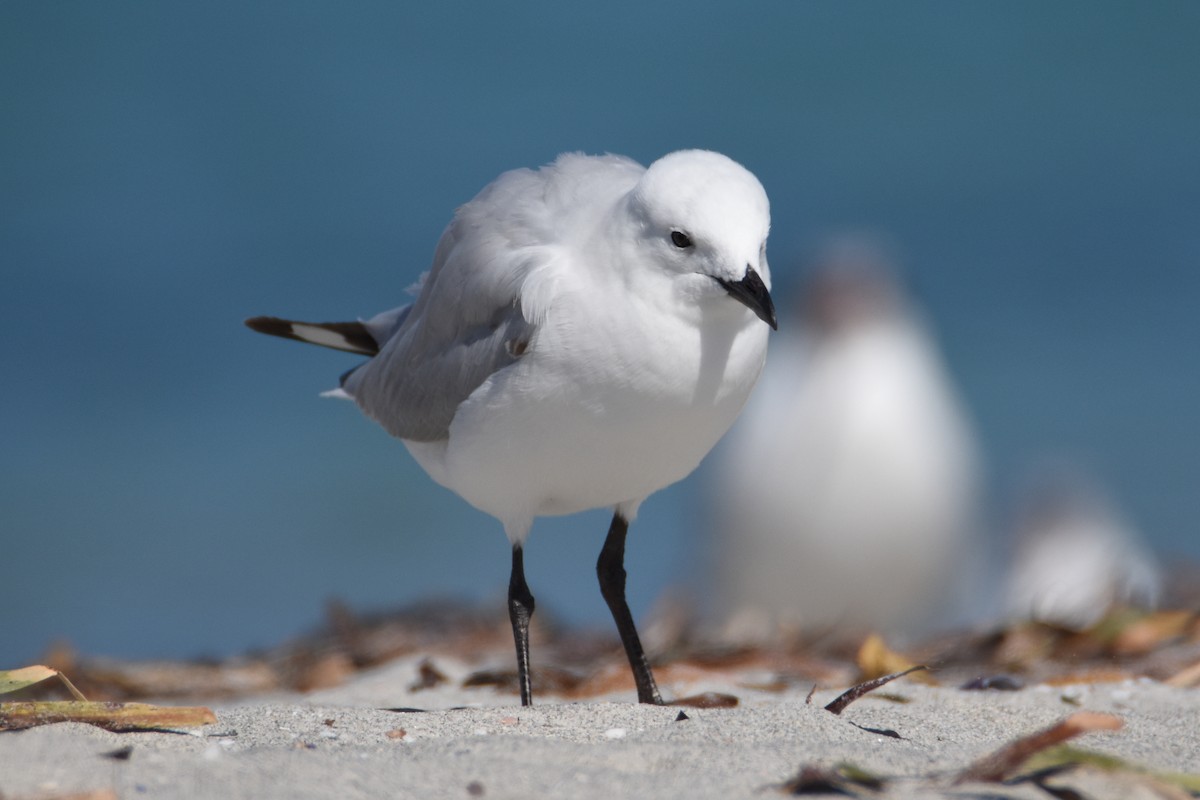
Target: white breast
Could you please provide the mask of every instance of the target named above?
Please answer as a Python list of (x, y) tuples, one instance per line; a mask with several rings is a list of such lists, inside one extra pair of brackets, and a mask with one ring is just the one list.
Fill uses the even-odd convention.
[(733, 422), (761, 371), (769, 328), (731, 302), (700, 329), (693, 322), (634, 310), (619, 323), (583, 331), (571, 323), (579, 317), (566, 310), (547, 323), (523, 360), (493, 376), (458, 408), (447, 443), (407, 444), (416, 459), (437, 480), (480, 509), (502, 520), (511, 539), (522, 540), (535, 516), (564, 514), (619, 505), (630, 516), (646, 496), (689, 475)]

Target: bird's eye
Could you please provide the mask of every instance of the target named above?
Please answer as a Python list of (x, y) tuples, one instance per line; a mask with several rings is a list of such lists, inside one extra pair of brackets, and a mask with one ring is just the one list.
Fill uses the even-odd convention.
[(691, 247), (693, 243), (690, 237), (681, 231), (676, 230), (671, 232), (670, 237), (673, 245), (681, 249), (685, 249)]

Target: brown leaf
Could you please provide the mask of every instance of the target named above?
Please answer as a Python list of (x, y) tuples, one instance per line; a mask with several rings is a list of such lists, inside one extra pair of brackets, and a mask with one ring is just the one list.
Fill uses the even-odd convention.
[(334, 652), (326, 654), (308, 666), (296, 680), (296, 688), (302, 692), (308, 692), (336, 687), (345, 683), (357, 670), (349, 656), (341, 652)]
[(1196, 617), (1193, 611), (1159, 611), (1145, 615), (1130, 622), (1113, 635), (1109, 649), (1114, 655), (1131, 656), (1149, 653), (1170, 641), (1183, 637)]
[[(544, 666), (532, 670), (531, 677), (535, 694), (543, 693), (577, 695), (587, 695), (592, 683), (589, 679), (586, 683), (576, 672), (552, 666)], [(461, 683), (462, 688), (493, 687), (499, 690), (516, 693), (518, 689), (518, 675), (515, 669), (479, 670), (467, 676)], [(628, 673), (627, 666), (624, 671)]]
[(1173, 675), (1165, 681), (1166, 684), (1178, 688), (1191, 688), (1200, 687), (1200, 661), (1199, 661)]
[(1134, 679), (1138, 677), (1137, 673), (1114, 669), (1094, 669), (1083, 672), (1070, 673), (1046, 678), (1041, 684), (1048, 686), (1063, 686), (1080, 684), (1120, 683)]
[(739, 699), (735, 696), (730, 694), (714, 692), (705, 692), (698, 694), (676, 699), (665, 703), (665, 705), (699, 708), (729, 708), (736, 707), (739, 703)]
[(217, 722), (211, 709), (203, 707), (179, 707), (159, 706), (137, 703), (84, 702), (76, 701), (53, 701), (49, 702), (30, 702), (0, 703), (0, 730), (17, 730), (60, 722), (82, 722), (117, 732), (200, 726)]
[[(871, 634), (863, 642), (858, 651), (856, 659), (860, 672), (859, 681), (867, 681), (884, 676), (907, 671), (911, 672), (916, 663), (889, 648), (879, 634)], [(937, 685), (936, 679), (926, 672), (913, 679), (931, 685)]]
[(1123, 727), (1123, 722), (1115, 716), (1090, 712), (1077, 712), (1056, 724), (1035, 733), (1016, 739), (998, 750), (980, 759), (963, 771), (955, 780), (956, 784), (967, 782), (1001, 782), (1010, 775), (1035, 754), (1082, 734), (1094, 731), (1115, 731)]
[(418, 666), (418, 679), (408, 686), (410, 692), (415, 692), (436, 687), (448, 681), (448, 677), (436, 667), (430, 658), (424, 658)]

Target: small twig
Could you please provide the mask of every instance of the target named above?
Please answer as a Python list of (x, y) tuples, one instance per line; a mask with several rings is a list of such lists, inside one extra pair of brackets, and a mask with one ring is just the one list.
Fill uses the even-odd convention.
[(896, 679), (907, 675), (913, 672), (928, 669), (922, 665), (918, 665), (897, 673), (887, 675), (855, 685), (825, 706), (826, 710), (836, 715), (840, 715), (847, 706), (864, 695)]

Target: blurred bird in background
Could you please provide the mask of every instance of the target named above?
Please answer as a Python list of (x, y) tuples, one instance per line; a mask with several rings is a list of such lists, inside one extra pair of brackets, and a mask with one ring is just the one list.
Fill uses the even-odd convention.
[(979, 473), (976, 441), (933, 339), (916, 308), (901, 289), (892, 263), (881, 246), (859, 236), (832, 241), (820, 254), (799, 297), (801, 319), (782, 323), (758, 388), (725, 448), (714, 489), (716, 617), (724, 620), (726, 637), (748, 642), (789, 630), (887, 628), (891, 631), (917, 631), (965, 617), (959, 593), (979, 572), (974, 550)]
[(1163, 585), (1162, 571), (1134, 528), (1119, 512), (1097, 483), (1075, 467), (1038, 470), (1044, 474), (1032, 482), (1018, 508), (1013, 558), (1006, 582), (1006, 609), (1011, 619), (1028, 619), (1076, 630), (1086, 629), (1100, 620), (1114, 606), (1153, 608), (1159, 601)]

